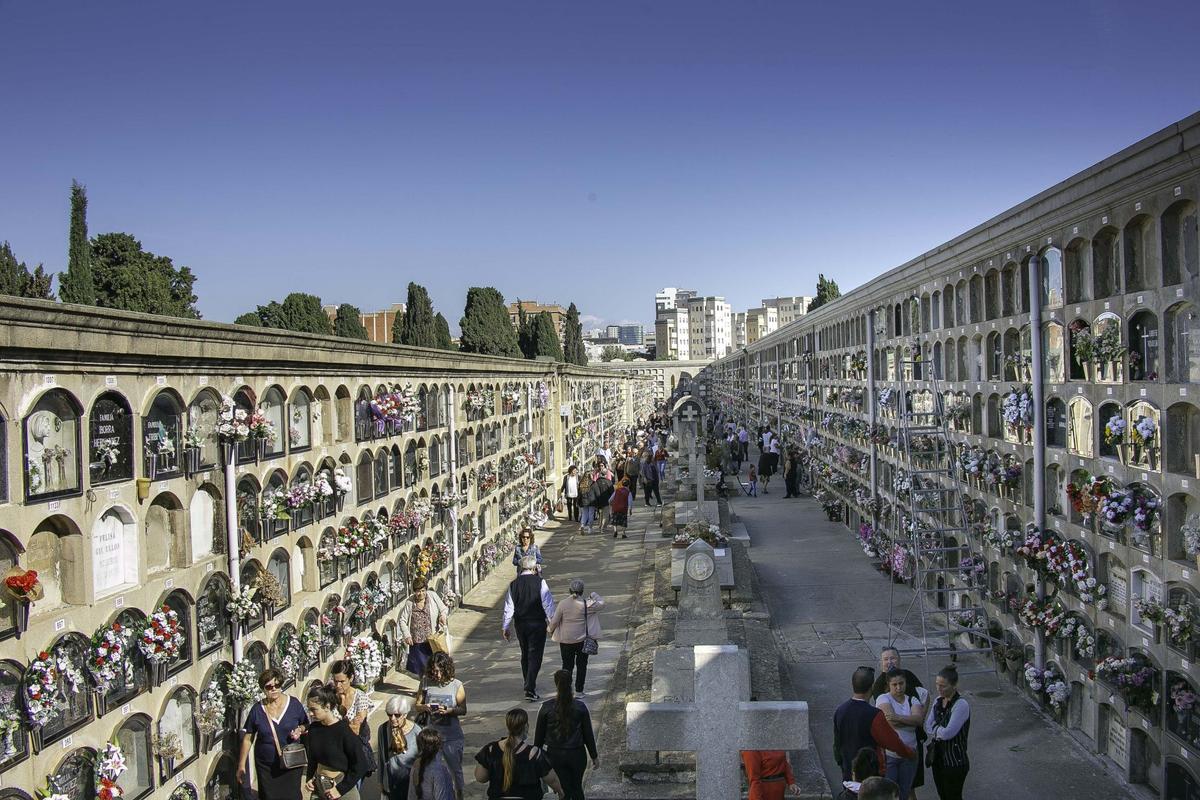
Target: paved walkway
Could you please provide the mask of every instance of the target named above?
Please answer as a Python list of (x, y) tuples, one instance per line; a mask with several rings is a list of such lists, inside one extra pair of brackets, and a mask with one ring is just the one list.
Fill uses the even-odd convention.
[[(752, 498), (742, 495), (733, 499), (732, 508), (747, 526), (753, 542), (750, 552), (786, 658), (791, 682), (799, 698), (809, 702), (813, 736), (830, 786), (840, 788), (840, 772), (832, 755), (832, 715), (837, 705), (849, 696), (849, 676), (858, 665), (878, 666), (878, 655), (888, 636), (889, 580), (873, 568), (847, 527), (827, 521), (818, 504), (810, 498), (785, 499), (782, 481), (775, 480), (769, 495)], [(971, 754), (972, 768), (966, 787), (971, 800), (1054, 797), (1062, 800), (1135, 797), (1119, 778), (1113, 776), (1060, 726), (1040, 713), (1005, 679), (970, 674), (959, 686), (972, 708)], [(898, 585), (894, 600), (902, 612), (912, 596), (906, 587)], [(930, 687), (933, 677), (920, 662), (906, 664)], [(927, 771), (926, 786), (917, 793), (926, 800), (937, 796)]]
[[(584, 579), (587, 592), (595, 591), (607, 600), (601, 619), (603, 631), (599, 654), (589, 659), (585, 698), (594, 722), (601, 719), (605, 702), (624, 703), (622, 698), (608, 699), (605, 695), (625, 643), (636, 575), (644, 558), (653, 558), (653, 549), (643, 546), (647, 526), (657, 535), (659, 510), (647, 508), (639, 501), (631, 518), (627, 540), (613, 539), (611, 533), (580, 535), (577, 524), (552, 523), (535, 535), (545, 559), (544, 575), (556, 599), (566, 595), (569, 582), (576, 577)], [(464, 761), (467, 798), (486, 797), (486, 786), (473, 782), (474, 754), (488, 742), (505, 736), (504, 715), (517, 705), (526, 709), (531, 718), (530, 739), (539, 704), (524, 700), (519, 661), (520, 653), (515, 636), (509, 644), (500, 639), (500, 629), (504, 596), (516, 569), (503, 563), (465, 596), (463, 605), (452, 614), (450, 628), (457, 675), (466, 685), (468, 715), (462, 720), (466, 738)], [(383, 706), (393, 693), (412, 693), (417, 682), (393, 671), (373, 697), (380, 704), (371, 719), (372, 731), (384, 720)], [(538, 680), (538, 691), (546, 700), (554, 695), (553, 672), (562, 666), (557, 644), (547, 639), (544, 662)], [(378, 783), (374, 775), (363, 788), (364, 800), (378, 800)]]

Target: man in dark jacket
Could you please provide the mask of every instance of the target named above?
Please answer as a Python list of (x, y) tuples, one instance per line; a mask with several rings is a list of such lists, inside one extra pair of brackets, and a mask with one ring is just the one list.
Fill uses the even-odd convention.
[(859, 667), (852, 676), (852, 698), (842, 703), (834, 713), (834, 753), (836, 761), (842, 770), (844, 780), (851, 780), (851, 765), (855, 755), (865, 746), (876, 750), (879, 766), (879, 774), (883, 775), (886, 767), (885, 748), (906, 758), (913, 758), (916, 754), (900, 738), (887, 721), (882, 711), (871, 704), (868, 698), (874, 679), (874, 669), (870, 667)]
[(600, 523), (601, 533), (605, 530), (609, 516), (608, 509), (609, 503), (615, 490), (611, 472), (602, 471), (592, 485), (596, 490), (596, 499), (594, 505), (597, 510), (597, 518)]

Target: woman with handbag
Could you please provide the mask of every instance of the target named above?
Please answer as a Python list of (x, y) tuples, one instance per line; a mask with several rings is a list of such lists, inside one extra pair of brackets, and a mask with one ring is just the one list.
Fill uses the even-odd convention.
[(445, 634), (449, 610), (436, 592), (430, 593), (423, 577), (412, 580), (410, 597), (401, 607), (398, 618), (398, 629), (401, 640), (408, 648), (405, 664), (405, 670), (418, 676), (424, 674), (428, 662), (434, 651), (431, 636), (437, 642), (436, 634)]
[[(336, 800), (340, 797), (349, 800), (358, 800), (359, 796), (357, 786), (366, 774), (361, 740), (340, 713), (337, 694), (331, 686), (319, 686), (311, 689), (306, 698), (308, 713), (313, 723), (306, 733), (305, 742), (308, 763), (305, 772), (307, 778), (306, 789), (315, 800)], [(299, 790), (289, 800), (300, 797)]]
[(413, 703), (407, 696), (393, 696), (386, 705), (387, 720), (380, 725), (377, 732), (377, 761), (380, 766), (379, 773), (381, 797), (387, 800), (408, 800), (411, 770), (418, 755), (417, 737), (423, 728), (408, 718)]
[(267, 668), (259, 677), (259, 685), (265, 694), (264, 700), (251, 707), (245, 724), (237, 770), (238, 785), (244, 785), (247, 760), (253, 742), (255, 768), (259, 800), (294, 800), (300, 795), (304, 763), (304, 746), (297, 744), (309, 723), (309, 718), (301, 702), (282, 691), (283, 676), (274, 668)]
[(548, 627), (552, 640), (559, 643), (563, 670), (575, 674), (575, 695), (583, 697), (589, 655), (596, 655), (601, 628), (598, 612), (604, 607), (605, 600), (594, 592), (585, 600), (583, 596), (585, 585), (581, 579), (573, 579), (569, 586), (570, 595), (559, 603)]
[(589, 710), (584, 702), (573, 696), (571, 688), (572, 674), (564, 669), (554, 672), (556, 697), (543, 703), (536, 721), (534, 742), (535, 748), (544, 748), (548, 759), (563, 786), (564, 800), (584, 800), (583, 779), (589, 755), (594, 769), (598, 768), (598, 754)]
[(442, 741), (442, 754), (454, 777), (459, 795), (462, 794), (463, 776), (462, 767), (465, 738), (460, 719), (467, 713), (466, 694), (462, 681), (456, 678), (454, 661), (448, 653), (440, 652), (432, 656), (417, 690), (415, 708), (418, 713), (418, 720), (425, 728), (439, 731)]

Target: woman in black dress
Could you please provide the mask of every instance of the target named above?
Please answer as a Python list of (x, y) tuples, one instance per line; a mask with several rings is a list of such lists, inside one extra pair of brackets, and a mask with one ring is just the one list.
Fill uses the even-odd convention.
[[(357, 785), (365, 776), (366, 770), (362, 741), (352, 730), (340, 712), (338, 696), (331, 686), (314, 687), (306, 698), (308, 714), (312, 721), (305, 738), (308, 758), (306, 790), (311, 794), (327, 800), (336, 800), (340, 797), (350, 800), (359, 800)], [(317, 795), (316, 777), (320, 775), (335, 785), (322, 795)], [(298, 798), (298, 793), (290, 798)]]
[(245, 785), (247, 758), (253, 746), (259, 800), (294, 800), (300, 795), (303, 772), (302, 768), (286, 769), (281, 765), (279, 749), (300, 739), (309, 723), (309, 718), (299, 700), (284, 693), (281, 688), (283, 680), (281, 673), (273, 668), (268, 668), (259, 676), (259, 685), (265, 695), (264, 700), (251, 707), (244, 728), (237, 773), (238, 785)]

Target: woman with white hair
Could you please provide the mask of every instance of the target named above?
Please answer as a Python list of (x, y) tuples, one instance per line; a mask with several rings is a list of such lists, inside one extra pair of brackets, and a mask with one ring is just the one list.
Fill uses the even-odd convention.
[(381, 768), (379, 772), (381, 795), (385, 800), (407, 800), (409, 789), (409, 779), (414, 762), (418, 755), (417, 736), (422, 728), (407, 717), (412, 710), (412, 700), (406, 696), (394, 696), (388, 702), (386, 708), (387, 720), (380, 725), (377, 732), (377, 761)]
[(569, 586), (570, 595), (557, 605), (548, 627), (552, 640), (559, 643), (563, 669), (569, 673), (574, 672), (574, 695), (584, 697), (584, 688), (589, 654), (584, 640), (598, 641), (601, 633), (599, 614), (605, 603), (603, 598), (593, 592), (587, 598), (583, 597), (585, 586), (581, 579), (573, 579)]

